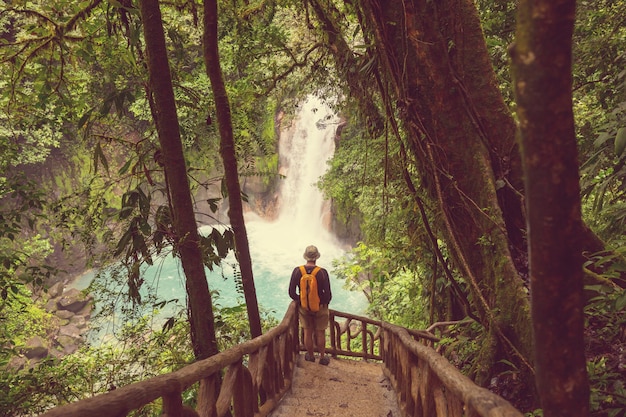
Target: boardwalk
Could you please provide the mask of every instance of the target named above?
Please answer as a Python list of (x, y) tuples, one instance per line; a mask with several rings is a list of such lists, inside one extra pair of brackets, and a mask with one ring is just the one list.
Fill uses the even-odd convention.
[[(184, 392), (201, 380), (205, 388), (220, 386), (219, 396), (206, 395), (199, 413), (219, 416), (256, 417), (297, 417), (320, 416), (345, 417), (400, 417), (399, 408), (404, 409), (407, 415), (425, 417), (461, 417), (469, 415), (479, 417), (524, 417), (511, 404), (484, 388), (477, 386), (429, 346), (437, 339), (426, 331), (413, 330), (331, 309), (330, 351), (336, 355), (382, 361), (383, 365), (360, 360), (334, 359), (328, 367), (305, 361), (301, 352), (296, 304), (292, 303), (280, 324), (262, 335), (171, 373), (160, 375), (73, 403), (61, 405), (44, 413), (41, 417), (97, 417), (124, 416), (160, 399), (164, 414), (173, 417), (197, 415), (195, 411), (182, 408)], [(350, 351), (351, 342), (357, 339), (362, 341), (360, 351)], [(383, 375), (383, 366), (391, 381)], [(336, 320), (344, 318), (344, 326)], [(401, 402), (400, 408), (396, 402), (397, 397)]]
[(388, 379), (384, 375), (380, 364), (348, 359), (332, 359), (329, 365), (325, 366), (305, 361), (303, 352), (297, 359), (294, 380), (291, 388), (273, 412), (269, 417), (306, 417), (310, 416), (355, 417), (400, 417), (395, 394)]

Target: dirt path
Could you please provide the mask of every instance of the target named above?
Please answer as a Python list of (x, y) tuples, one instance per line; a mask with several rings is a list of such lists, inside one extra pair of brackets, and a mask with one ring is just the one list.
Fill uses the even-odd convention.
[(359, 360), (339, 359), (331, 359), (329, 366), (324, 366), (303, 360), (305, 355), (301, 354), (297, 359), (293, 385), (275, 410), (271, 413), (269, 417), (302, 417), (315, 416), (350, 417), (400, 417), (395, 394), (388, 379), (384, 376), (381, 366), (376, 363), (370, 363)]

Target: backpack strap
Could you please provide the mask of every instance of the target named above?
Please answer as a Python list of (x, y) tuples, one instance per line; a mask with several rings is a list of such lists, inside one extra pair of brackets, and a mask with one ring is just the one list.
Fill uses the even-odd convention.
[[(311, 275), (316, 276), (317, 272), (322, 268), (319, 266), (314, 266), (316, 267), (312, 270)], [(305, 265), (302, 265), (298, 268), (300, 268), (301, 275), (303, 276), (307, 273), (305, 267)]]

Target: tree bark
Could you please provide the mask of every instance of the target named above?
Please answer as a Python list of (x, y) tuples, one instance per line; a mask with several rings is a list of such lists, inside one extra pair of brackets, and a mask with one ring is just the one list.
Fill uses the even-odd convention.
[(582, 222), (577, 149), (572, 104), (572, 36), (575, 18), (575, 0), (522, 0), (519, 5), (516, 41), (512, 50), (514, 81), (525, 177), (529, 242), (531, 294), (536, 372), (536, 383), (545, 417), (589, 416), (589, 391), (584, 350), (583, 246), (585, 241), (585, 230)]
[(216, 0), (204, 0), (204, 54), (206, 69), (212, 87), (216, 109), (216, 116), (220, 134), (220, 152), (224, 166), (226, 186), (228, 193), (229, 209), (228, 213), (235, 240), (235, 254), (240, 266), (243, 286), (251, 334), (253, 338), (262, 334), (258, 305), (253, 276), (252, 264), (244, 218), (235, 148), (230, 107), (220, 65), (218, 43), (218, 9)]
[(186, 278), (186, 288), (188, 299), (188, 311), (191, 328), (191, 338), (196, 359), (203, 359), (218, 353), (211, 297), (207, 283), (191, 196), (179, 127), (168, 60), (162, 21), (158, 0), (143, 0), (140, 2), (146, 48), (148, 69), (150, 76), (150, 89), (154, 97), (155, 109), (155, 119), (169, 194), (174, 228), (178, 238), (177, 249), (179, 253)]

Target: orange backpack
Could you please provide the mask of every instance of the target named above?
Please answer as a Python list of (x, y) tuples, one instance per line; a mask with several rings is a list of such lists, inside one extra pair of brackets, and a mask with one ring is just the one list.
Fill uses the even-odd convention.
[(310, 274), (306, 272), (305, 266), (300, 266), (300, 270), (302, 275), (300, 279), (300, 305), (305, 309), (312, 312), (317, 312), (320, 308), (320, 300), (318, 292), (318, 288), (316, 274), (321, 268), (317, 265)]

